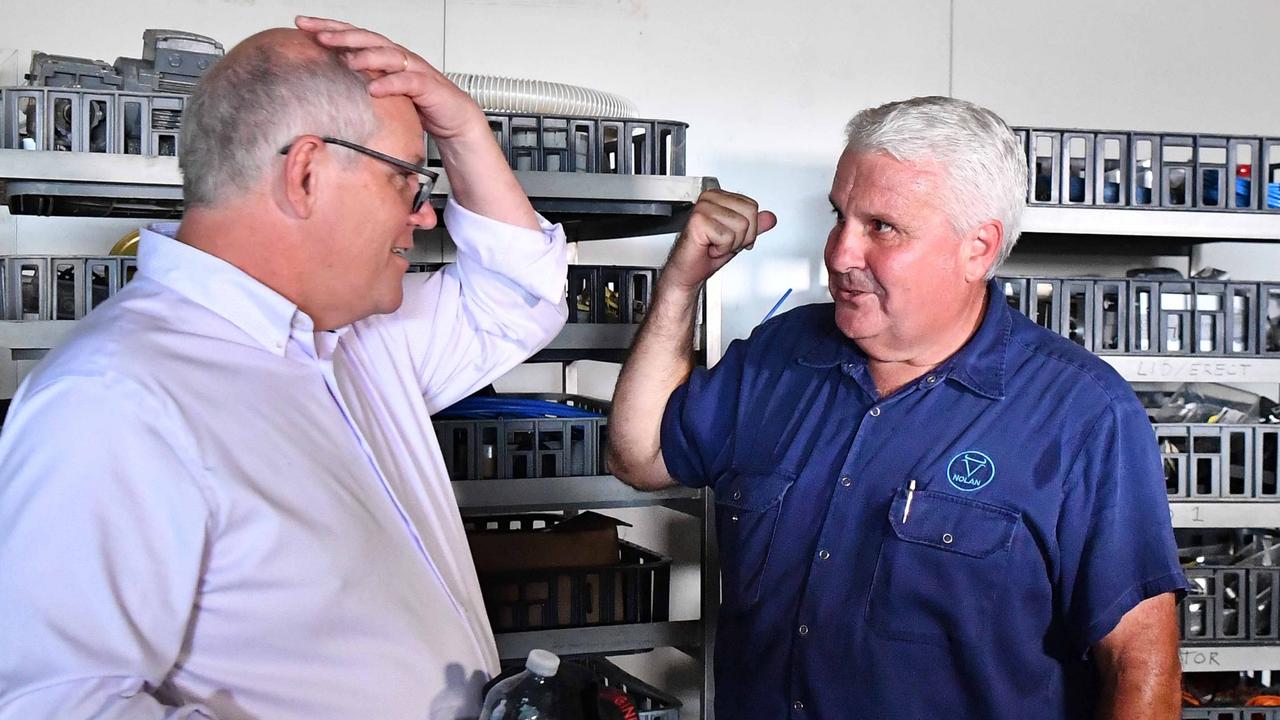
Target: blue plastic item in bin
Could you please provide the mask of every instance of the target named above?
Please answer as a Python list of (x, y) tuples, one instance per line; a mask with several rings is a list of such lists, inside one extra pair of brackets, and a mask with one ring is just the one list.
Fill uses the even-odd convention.
[(1114, 204), (1119, 202), (1119, 197), (1120, 187), (1119, 183), (1107, 181), (1103, 185), (1103, 194), (1104, 202), (1108, 204)]
[(1280, 183), (1268, 183), (1267, 187), (1266, 208), (1280, 208)]
[(1236, 207), (1241, 208), (1246, 208), (1250, 207), (1250, 199), (1251, 179), (1242, 177), (1236, 177), (1235, 189), (1236, 197)]
[(435, 417), (442, 419), (486, 419), (507, 418), (518, 419), (541, 418), (600, 418), (601, 414), (560, 403), (530, 398), (517, 398), (497, 396), (474, 396), (465, 399), (439, 412)]

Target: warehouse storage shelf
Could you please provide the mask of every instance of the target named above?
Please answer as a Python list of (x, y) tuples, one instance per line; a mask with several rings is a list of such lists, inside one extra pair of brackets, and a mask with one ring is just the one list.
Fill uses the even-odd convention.
[(586, 476), (509, 479), (461, 480), (453, 482), (454, 492), (463, 513), (482, 511), (489, 513), (544, 510), (576, 510), (590, 508), (617, 508), (661, 505), (697, 516), (702, 516), (704, 495), (703, 490), (679, 486), (659, 491), (639, 491), (625, 485), (613, 475), (592, 475)]
[(1280, 520), (1280, 501), (1251, 499), (1252, 500), (1170, 500), (1171, 517), (1175, 528), (1258, 528), (1275, 527)]
[[(638, 326), (632, 325), (599, 323), (595, 324), (567, 324), (545, 350), (534, 356), (533, 361), (578, 360), (582, 359), (621, 360), (630, 346)], [(0, 349), (8, 353), (10, 357), (0, 356), (0, 399), (9, 399), (16, 388), (16, 378), (6, 378), (5, 372), (17, 371), (12, 361), (38, 361), (51, 348), (56, 346), (75, 326), (73, 320), (30, 320), (26, 321), (0, 321)]]
[[(1177, 137), (1146, 133), (1015, 128), (1028, 152), (1028, 206), (1023, 216), (1019, 253), (1032, 261), (1070, 255), (1094, 258), (1104, 254), (1151, 256), (1193, 255), (1196, 245), (1214, 242), (1280, 242), (1280, 213), (1268, 196), (1280, 143), (1269, 139), (1216, 136)], [(1280, 384), (1280, 360), (1264, 339), (1265, 299), (1275, 278), (1260, 277), (1254, 296), (1248, 284), (1231, 284), (1232, 295), (1219, 308), (1204, 307), (1208, 322), (1196, 314), (1200, 293), (1186, 307), (1178, 343), (1169, 343), (1164, 314), (1142, 315), (1148, 325), (1133, 322), (1133, 307), (1124, 294), (1146, 279), (1071, 280), (1050, 288), (1051, 293), (1066, 292), (1071, 299), (1054, 307), (1032, 306), (1028, 297), (1015, 306), (1047, 327), (1091, 349), (1130, 382), (1173, 385), (1198, 382)], [(1178, 484), (1169, 486), (1172, 525), (1186, 529), (1273, 528), (1280, 524), (1280, 499), (1274, 496), (1265, 453), (1239, 455), (1239, 436), (1262, 433), (1267, 426), (1241, 426), (1222, 432), (1220, 451), (1216, 457), (1197, 444), (1161, 448), (1167, 483), (1172, 460)], [(1180, 657), (1184, 672), (1242, 672), (1280, 669), (1280, 642), (1274, 641), (1274, 605), (1246, 603), (1242, 594), (1220, 608), (1217, 597), (1200, 593), (1191, 609), (1186, 598), (1179, 609), (1184, 637), (1192, 620), (1215, 622), (1199, 626), (1205, 637), (1240, 638), (1183, 641)], [(1242, 592), (1241, 581), (1255, 582), (1248, 570), (1228, 569), (1222, 572), (1236, 580), (1223, 587)], [(1218, 628), (1216, 621), (1224, 608), (1250, 613)], [(1263, 571), (1263, 577), (1247, 589), (1261, 593), (1275, 577)], [(1188, 437), (1211, 436), (1214, 426), (1192, 426)], [(1186, 710), (1186, 717), (1219, 717), (1199, 708)], [(1164, 288), (1148, 283), (1151, 298)], [(1148, 309), (1175, 311), (1156, 302)], [(1159, 337), (1145, 334), (1148, 327), (1162, 332)], [(1223, 329), (1222, 340), (1207, 331)], [(1242, 299), (1247, 317), (1236, 312)], [(1177, 433), (1175, 426), (1165, 426), (1166, 434)], [(1071, 293), (1087, 299), (1083, 306)], [(1214, 569), (1198, 568), (1200, 576)]]
[(499, 657), (504, 660), (522, 660), (532, 648), (543, 648), (562, 656), (589, 654), (619, 654), (652, 649), (656, 647), (674, 647), (695, 656), (703, 644), (702, 622), (694, 620), (624, 625), (600, 626), (496, 634)]
[[(701, 191), (719, 186), (714, 178), (672, 176), (615, 175), (533, 171), (516, 171), (516, 176), (537, 210), (552, 220), (564, 223), (571, 240), (587, 240), (675, 232), (681, 225)], [(92, 153), (48, 152), (0, 149), (0, 165), (10, 206), (42, 214), (86, 214), (81, 205), (59, 202), (59, 199), (104, 198), (150, 202), (175, 214), (181, 197), (181, 177), (176, 158)], [(432, 204), (442, 208), (450, 190), (447, 176), (442, 174), (432, 192)]]
[(568, 323), (545, 349), (549, 351), (626, 349), (630, 347), (639, 326), (635, 324), (601, 323)]
[(1280, 213), (1221, 212), (1189, 210), (1027, 206), (1023, 215), (1022, 232), (1033, 234), (1092, 235), (1177, 238), (1207, 241), (1218, 240), (1280, 242)]
[(1183, 672), (1215, 672), (1220, 671), (1239, 672), (1255, 670), (1280, 669), (1280, 644), (1256, 645), (1195, 643), (1197, 644), (1183, 644), (1180, 650)]

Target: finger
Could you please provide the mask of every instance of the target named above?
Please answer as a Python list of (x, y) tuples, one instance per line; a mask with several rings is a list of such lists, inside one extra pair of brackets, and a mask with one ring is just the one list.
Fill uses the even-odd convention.
[(776, 227), (778, 221), (776, 216), (772, 211), (760, 211), (757, 216), (757, 234), (761, 234), (770, 230)]
[(400, 95), (416, 98), (427, 95), (442, 77), (435, 74), (430, 74), (423, 72), (399, 72), (398, 66), (394, 72), (371, 81), (368, 86), (370, 95), (377, 98)]
[(752, 219), (728, 207), (713, 204), (709, 204), (702, 207), (701, 214), (727, 230), (731, 235), (725, 240), (731, 250), (738, 250), (751, 232)]
[(317, 32), (315, 36), (318, 42), (327, 47), (332, 48), (357, 49), (384, 46), (400, 47), (384, 36), (361, 28), (338, 30), (326, 30)]
[(295, 24), (298, 28), (308, 32), (336, 31), (356, 29), (356, 26), (342, 21), (332, 19), (301, 15), (295, 16)]
[(377, 71), (390, 74), (410, 70), (422, 71), (427, 63), (418, 56), (403, 49), (398, 46), (377, 46), (347, 52), (344, 58), (347, 65), (352, 71)]
[(754, 218), (758, 209), (758, 203), (752, 198), (748, 196), (723, 190), (717, 190), (714, 199), (717, 203), (733, 209), (745, 216)]
[(731, 211), (719, 216), (706, 215), (706, 221), (702, 229), (702, 235), (707, 244), (707, 252), (710, 257), (717, 258), (733, 255), (741, 250), (746, 229), (746, 219)]

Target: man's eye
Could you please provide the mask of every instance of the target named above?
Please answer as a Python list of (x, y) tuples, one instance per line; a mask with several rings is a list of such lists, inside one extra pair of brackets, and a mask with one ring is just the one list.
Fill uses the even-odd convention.
[(886, 222), (877, 219), (872, 221), (872, 228), (875, 233), (886, 233), (890, 232), (894, 229), (893, 226)]

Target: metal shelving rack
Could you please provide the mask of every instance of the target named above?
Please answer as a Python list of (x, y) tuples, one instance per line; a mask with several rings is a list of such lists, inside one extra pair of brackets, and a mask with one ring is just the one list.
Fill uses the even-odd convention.
[[(712, 670), (710, 661), (718, 599), (719, 575), (715, 554), (713, 501), (707, 491), (677, 488), (651, 493), (634, 491), (610, 475), (537, 479), (458, 481), (453, 486), (462, 511), (507, 512), (663, 506), (701, 519), (700, 617), (695, 620), (498, 634), (497, 641), (502, 659), (523, 658), (533, 646), (564, 654), (616, 654), (657, 647), (675, 647), (700, 662), (702, 673), (702, 717), (711, 717)], [(537, 210), (553, 221), (564, 223), (570, 242), (673, 232), (680, 228), (702, 190), (718, 186), (713, 177), (614, 175), (516, 171), (516, 176)], [(161, 215), (175, 216), (181, 200), (181, 178), (176, 158), (0, 149), (0, 198), (33, 197), (45, 199), (107, 198), (151, 204)], [(0, 321), (0, 413), (27, 371), (74, 327), (74, 320)], [(612, 324), (570, 324), (533, 362), (565, 362), (565, 391), (575, 391), (573, 361), (584, 359), (621, 361), (635, 336), (636, 326)], [(13, 215), (0, 205), (0, 256), (16, 251), (20, 229), (64, 228), (69, 218)], [(718, 293), (708, 290), (701, 342), (710, 363), (720, 347)], [(449, 193), (448, 177), (442, 174), (432, 194), (432, 204), (442, 208)], [(105, 254), (114, 238), (106, 237), (100, 247), (90, 242), (84, 252)], [(51, 214), (60, 214), (55, 202)], [(151, 221), (140, 217), (137, 225)]]
[[(1280, 214), (1240, 213), (1188, 210), (1029, 206), (1024, 213), (1023, 236), (1018, 247), (1087, 249), (1093, 251), (1146, 249), (1155, 254), (1188, 254), (1194, 245), (1207, 242), (1280, 242)], [(1101, 358), (1132, 383), (1172, 383), (1195, 382), (1264, 383), (1280, 385), (1280, 358), (1101, 354)], [(1170, 510), (1174, 528), (1241, 528), (1280, 527), (1280, 502), (1264, 500), (1170, 500)], [(1184, 644), (1180, 654), (1184, 672), (1280, 670), (1280, 645), (1234, 645), (1229, 642)]]

